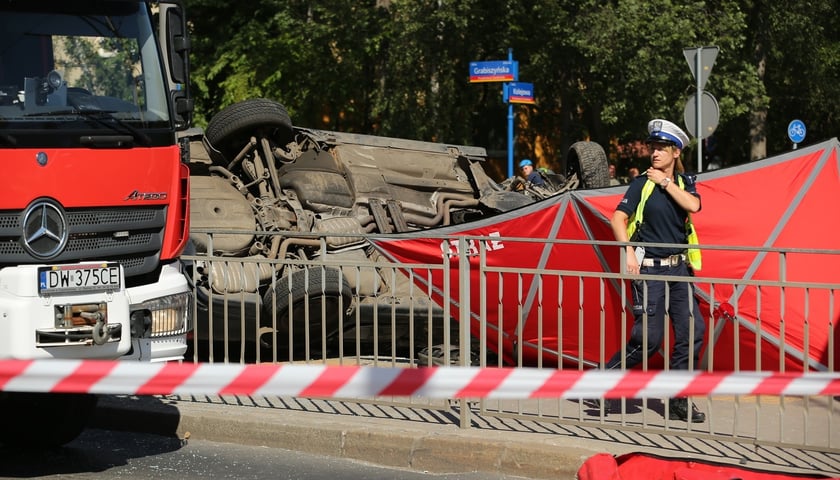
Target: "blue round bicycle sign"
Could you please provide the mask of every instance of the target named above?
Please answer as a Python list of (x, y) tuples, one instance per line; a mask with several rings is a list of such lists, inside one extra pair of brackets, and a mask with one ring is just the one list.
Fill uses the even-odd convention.
[(788, 126), (788, 135), (790, 139), (793, 143), (801, 143), (804, 139), (806, 135), (806, 129), (805, 125), (802, 121), (797, 119), (790, 122)]

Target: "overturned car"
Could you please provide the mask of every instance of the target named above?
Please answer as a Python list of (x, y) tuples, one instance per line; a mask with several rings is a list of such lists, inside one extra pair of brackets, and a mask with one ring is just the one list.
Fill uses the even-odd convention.
[[(410, 281), (380, 257), (364, 236), (408, 232), (468, 222), (501, 213), (577, 188), (601, 188), (609, 184), (608, 163), (603, 149), (594, 142), (576, 142), (565, 157), (563, 174), (544, 173), (545, 185), (536, 187), (518, 176), (498, 183), (485, 173), (486, 152), (483, 148), (308, 129), (293, 126), (285, 107), (269, 99), (251, 99), (225, 108), (212, 118), (202, 138), (193, 142), (191, 164), (191, 240), (197, 255), (194, 279), (199, 306), (196, 334), (203, 340), (249, 343), (277, 349), (289, 358), (321, 356), (344, 346), (357, 351), (374, 340), (394, 348), (409, 334), (412, 316), (422, 315), (423, 333), (439, 322), (442, 312), (425, 296), (411, 289)], [(385, 269), (360, 267), (381, 264)]]

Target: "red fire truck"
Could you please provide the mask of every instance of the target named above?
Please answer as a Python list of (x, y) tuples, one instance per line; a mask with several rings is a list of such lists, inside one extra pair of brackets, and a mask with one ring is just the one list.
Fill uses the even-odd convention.
[[(122, 1), (8, 0), (0, 3), (0, 154), (4, 179), (0, 194), (0, 357), (25, 360), (54, 358), (159, 361), (183, 359), (192, 322), (191, 291), (178, 258), (188, 237), (189, 205), (188, 142), (178, 134), (189, 127), (192, 106), (188, 88), (189, 44), (183, 7), (176, 1)], [(94, 396), (34, 392), (48, 388), (5, 383), (0, 392), (0, 442), (61, 444), (77, 436), (95, 402)]]

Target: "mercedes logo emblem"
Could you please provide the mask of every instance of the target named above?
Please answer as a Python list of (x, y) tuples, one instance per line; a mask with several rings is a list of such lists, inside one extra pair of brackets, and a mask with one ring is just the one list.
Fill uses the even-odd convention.
[(23, 220), (23, 246), (31, 255), (39, 259), (47, 259), (54, 258), (62, 252), (68, 240), (68, 234), (67, 223), (63, 209), (56, 202), (42, 199), (33, 203), (25, 210)]

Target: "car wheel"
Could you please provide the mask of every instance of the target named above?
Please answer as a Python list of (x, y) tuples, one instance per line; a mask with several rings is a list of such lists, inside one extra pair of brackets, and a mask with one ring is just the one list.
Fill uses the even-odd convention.
[[(275, 334), (271, 337), (261, 339), (262, 347), (271, 348), (276, 341), (276, 349), (291, 359), (323, 357), (338, 351), (339, 332), (345, 327), (345, 313), (351, 303), (352, 293), (350, 286), (339, 270), (331, 268), (313, 267), (302, 270), (298, 270), (277, 280), (273, 289), (266, 292), (263, 304), (265, 309), (263, 325)], [(288, 351), (290, 346), (293, 350), (290, 355)], [(306, 350), (309, 346), (308, 356)]]
[(205, 131), (205, 138), (210, 147), (208, 152), (214, 164), (225, 166), (237, 156), (252, 136), (267, 138), (276, 145), (285, 146), (293, 137), (293, 129), (291, 120), (286, 108), (282, 104), (266, 99), (250, 99), (228, 106), (212, 117)]
[(567, 163), (569, 171), (567, 177), (571, 178), (575, 173), (580, 183), (580, 188), (601, 188), (609, 186), (609, 167), (607, 157), (602, 147), (597, 143), (589, 141), (581, 141), (573, 144), (568, 152)]

